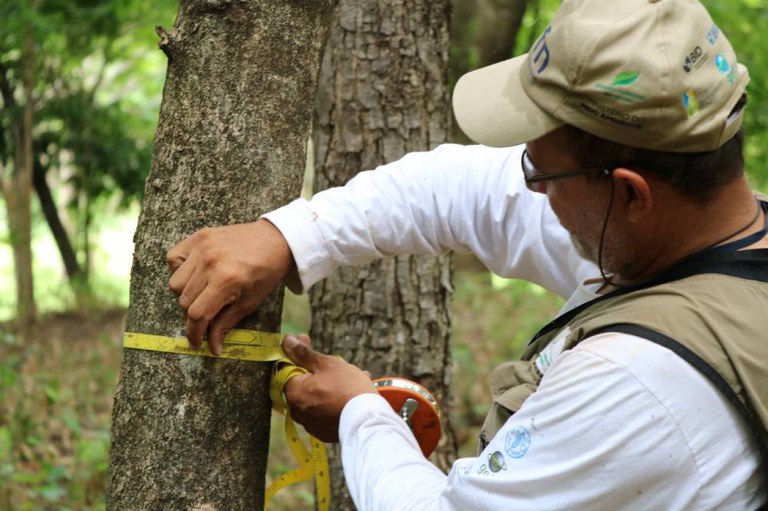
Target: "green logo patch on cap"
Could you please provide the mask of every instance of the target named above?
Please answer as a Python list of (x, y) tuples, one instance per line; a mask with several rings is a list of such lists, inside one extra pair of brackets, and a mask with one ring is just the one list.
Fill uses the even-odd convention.
[(599, 83), (594, 87), (603, 92), (605, 96), (619, 102), (626, 104), (633, 104), (646, 99), (646, 96), (627, 88), (635, 83), (640, 76), (640, 72), (630, 72), (624, 71), (615, 76), (612, 83), (610, 85)]
[(617, 86), (627, 86), (632, 84), (637, 81), (641, 73), (635, 72), (621, 72), (615, 77), (612, 85)]

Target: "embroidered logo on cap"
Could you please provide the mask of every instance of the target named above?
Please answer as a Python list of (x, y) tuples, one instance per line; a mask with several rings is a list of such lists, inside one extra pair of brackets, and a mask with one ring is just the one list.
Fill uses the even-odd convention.
[(635, 84), (640, 76), (639, 72), (622, 72), (615, 76), (611, 84), (598, 83), (595, 87), (603, 92), (605, 96), (619, 102), (627, 104), (633, 104), (637, 102), (645, 100), (647, 97), (628, 88)]
[[(550, 52), (546, 37), (552, 30), (551, 26), (548, 26), (531, 49), (529, 61), (529, 69), (533, 75), (539, 75), (548, 67), (550, 59)], [(538, 68), (534, 70), (534, 66), (538, 66)]]
[(688, 118), (692, 118), (694, 116), (698, 113), (700, 108), (696, 96), (694, 89), (690, 89), (683, 93), (683, 104), (685, 108)]
[(703, 63), (708, 60), (709, 54), (704, 52), (701, 46), (697, 46), (685, 57), (683, 65), (683, 69), (688, 73), (695, 69), (699, 69)]
[(718, 40), (720, 35), (720, 31), (719, 27), (715, 24), (713, 24), (707, 34), (707, 39), (710, 45), (715, 45), (715, 44)]

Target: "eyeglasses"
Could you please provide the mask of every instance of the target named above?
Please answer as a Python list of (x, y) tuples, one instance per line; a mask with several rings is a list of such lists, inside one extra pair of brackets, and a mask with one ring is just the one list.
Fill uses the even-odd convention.
[(543, 193), (545, 191), (544, 186), (540, 183), (561, 179), (596, 173), (607, 176), (611, 174), (614, 169), (609, 166), (603, 166), (595, 168), (585, 169), (557, 174), (540, 174), (536, 175), (536, 168), (525, 149), (522, 154), (521, 162), (521, 166), (524, 176), (526, 186), (532, 191)]

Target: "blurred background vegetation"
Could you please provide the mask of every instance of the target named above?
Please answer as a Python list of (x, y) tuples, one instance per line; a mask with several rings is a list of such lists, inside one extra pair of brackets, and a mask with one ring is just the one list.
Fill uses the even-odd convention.
[[(111, 401), (119, 360), (124, 309), (127, 305), (132, 242), (144, 180), (148, 172), (165, 71), (165, 57), (158, 49), (154, 25), (172, 26), (178, 4), (172, 0), (4, 0), (0, 5), (0, 178), (3, 194), (0, 214), (0, 509), (103, 510)], [(486, 370), (496, 364), (517, 355), (529, 336), (557, 310), (562, 301), (532, 285), (495, 278), (471, 258), (458, 257), (455, 278), (454, 315), (454, 420), (463, 456), (473, 453), (476, 430), (487, 408)], [(558, 7), (558, 0), (453, 0), (452, 80), (467, 70), (526, 51)], [(703, 2), (731, 41), (752, 76), (745, 126), (747, 168), (755, 188), (768, 192), (768, 44), (768, 0), (708, 0)], [(24, 167), (31, 173), (35, 187), (29, 201), (30, 259), (34, 301), (18, 315), (14, 255), (19, 239), (9, 227), (20, 218), (14, 180)], [(306, 297), (287, 296), (283, 325), (285, 332), (306, 332), (310, 320)], [(277, 497), (279, 509), (311, 508), (311, 489), (307, 487)], [(269, 474), (271, 478), (292, 466), (275, 434)], [(21, 314), (27, 318), (26, 329), (18, 327)]]

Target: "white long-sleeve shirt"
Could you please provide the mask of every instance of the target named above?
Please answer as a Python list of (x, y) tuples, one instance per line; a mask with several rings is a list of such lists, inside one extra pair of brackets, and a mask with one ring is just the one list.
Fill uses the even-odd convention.
[[(740, 417), (705, 377), (667, 349), (635, 336), (607, 332), (587, 339), (573, 349), (556, 354), (539, 387), (478, 457), (457, 460), (447, 477), (424, 459), (408, 427), (380, 396), (364, 395), (349, 401), (341, 416), (340, 438), (345, 476), (358, 510), (544, 510), (567, 509), (636, 510), (729, 510), (756, 509), (768, 493), (760, 472), (758, 452)], [(583, 283), (599, 273), (594, 265), (578, 256), (566, 231), (560, 226), (544, 195), (527, 191), (520, 167), (521, 148), (446, 145), (430, 152), (411, 154), (399, 161), (359, 175), (344, 187), (319, 193), (310, 201), (299, 200), (266, 216), (289, 241), (304, 288), (329, 275), (336, 266), (362, 263), (395, 254), (439, 254), (451, 250), (474, 252), (491, 270), (503, 276), (527, 279), (569, 299), (567, 309), (594, 297), (593, 291)]]

